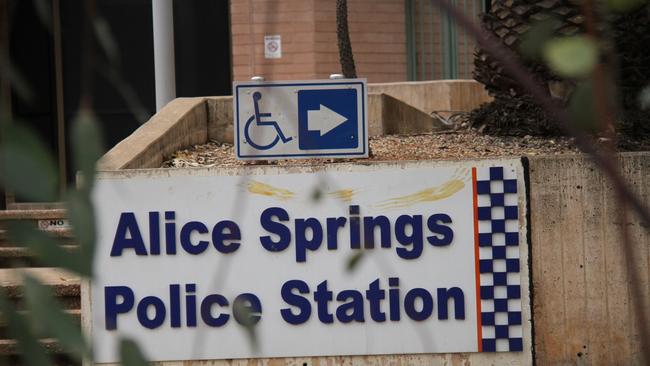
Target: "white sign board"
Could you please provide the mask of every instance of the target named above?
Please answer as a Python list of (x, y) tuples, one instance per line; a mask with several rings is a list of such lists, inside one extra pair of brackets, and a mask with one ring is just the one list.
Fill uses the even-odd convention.
[(281, 82), (236, 82), (233, 87), (234, 95), (235, 151), (238, 159), (268, 159), (342, 157), (348, 158), (368, 156), (367, 114), (367, 88), (365, 79), (343, 79)]
[(270, 59), (276, 59), (282, 57), (281, 41), (281, 35), (264, 35), (264, 42), (265, 58)]
[[(470, 352), (503, 352), (508, 362), (529, 363), (531, 358), (526, 231), (523, 175), (520, 160), (450, 163), (410, 163), (330, 166), (314, 172), (314, 168), (276, 168), (131, 171), (100, 173), (93, 195), (98, 229), (94, 280), (83, 292), (84, 318), (89, 319), (96, 363), (117, 362), (120, 337), (134, 338), (151, 361), (272, 357)], [(244, 325), (251, 321), (260, 346), (255, 353)], [(346, 270), (352, 257), (359, 260), (353, 271)]]

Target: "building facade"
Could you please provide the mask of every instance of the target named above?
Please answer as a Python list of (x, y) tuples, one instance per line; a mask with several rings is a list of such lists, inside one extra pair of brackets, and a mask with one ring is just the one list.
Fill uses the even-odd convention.
[[(474, 40), (438, 10), (432, 0), (348, 0), (348, 20), (350, 35), (358, 76), (363, 77), (374, 83), (423, 80), (470, 78), (473, 67)], [(279, 1), (257, 0), (231, 0), (230, 7), (232, 54), (232, 72), (234, 80), (245, 80), (256, 74), (275, 80), (327, 78), (330, 74), (340, 72), (336, 29), (336, 0), (291, 0)], [(453, 3), (464, 13), (473, 19), (477, 19), (480, 12), (486, 9), (482, 0), (458, 0)], [(272, 37), (280, 41), (281, 55), (270, 55), (264, 37)]]

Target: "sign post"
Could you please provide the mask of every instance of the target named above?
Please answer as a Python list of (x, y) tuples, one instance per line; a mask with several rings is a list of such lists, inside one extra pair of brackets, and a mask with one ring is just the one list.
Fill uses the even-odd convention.
[(331, 80), (284, 82), (248, 82), (234, 83), (235, 148), (237, 158), (241, 159), (322, 158), (339, 157), (343, 158), (368, 157), (367, 110), (367, 88), (365, 79), (346, 79), (344, 80)]

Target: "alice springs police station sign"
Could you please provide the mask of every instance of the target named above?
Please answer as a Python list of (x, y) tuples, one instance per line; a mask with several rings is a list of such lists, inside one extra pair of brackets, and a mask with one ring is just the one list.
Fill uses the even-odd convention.
[[(118, 343), (124, 337), (135, 339), (151, 361), (265, 357), (480, 352), (522, 360), (530, 359), (530, 314), (528, 288), (525, 188), (520, 160), (493, 161), (385, 163), (366, 165), (337, 164), (326, 167), (256, 167), (229, 169), (115, 171), (100, 173), (94, 194), (99, 237), (93, 282), (84, 286), (84, 317), (94, 345), (96, 363), (119, 361)], [(260, 348), (252, 348), (246, 325), (252, 325)], [(352, 272), (346, 268), (359, 253), (363, 253)]]

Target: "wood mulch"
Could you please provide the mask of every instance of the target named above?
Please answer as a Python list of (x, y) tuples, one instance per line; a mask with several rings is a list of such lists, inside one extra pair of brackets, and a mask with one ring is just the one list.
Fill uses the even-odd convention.
[[(569, 138), (564, 137), (506, 136), (492, 136), (483, 134), (474, 129), (456, 131), (447, 131), (442, 133), (411, 135), (389, 135), (374, 137), (369, 140), (371, 156), (367, 161), (460, 159), (519, 156), (581, 154)], [(256, 162), (236, 160), (232, 144), (211, 141), (207, 143), (178, 151), (166, 160), (161, 167), (166, 168), (193, 167), (210, 167), (214, 166), (227, 167), (256, 164), (277, 165), (311, 165), (332, 162), (348, 162), (352, 159), (296, 159)], [(619, 142), (619, 151), (650, 151), (650, 136), (634, 141), (627, 140)], [(607, 142), (600, 138), (600, 144)]]

